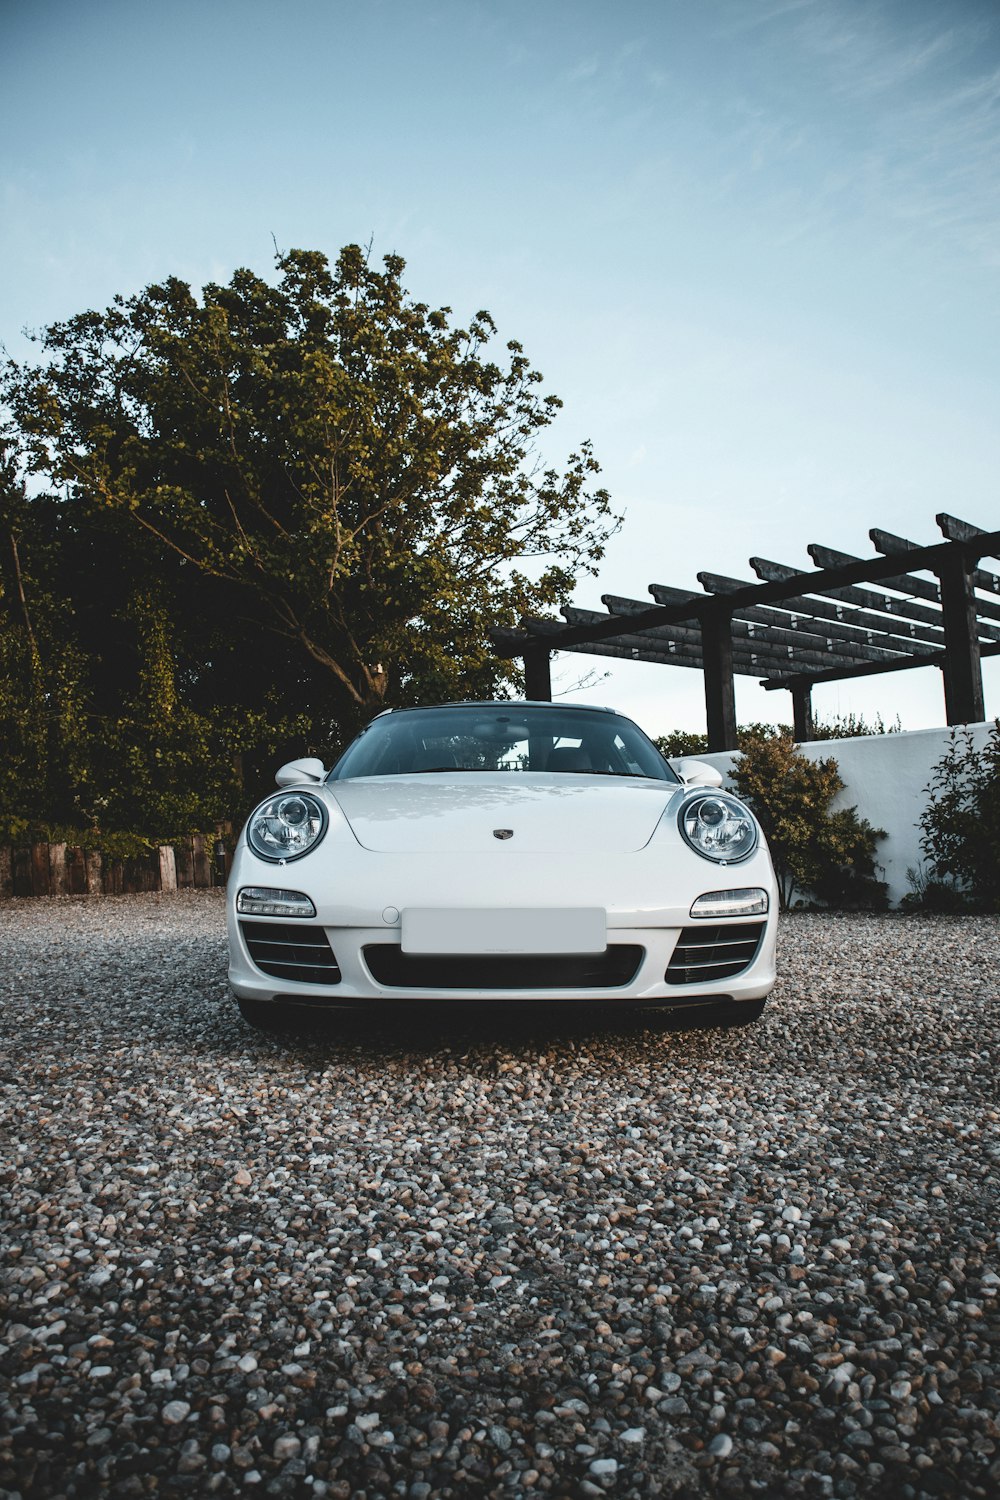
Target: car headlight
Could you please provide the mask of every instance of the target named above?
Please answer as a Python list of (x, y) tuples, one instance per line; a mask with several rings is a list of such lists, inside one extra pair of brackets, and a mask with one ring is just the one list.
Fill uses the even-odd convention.
[(241, 888), (237, 896), (236, 909), (239, 914), (311, 918), (316, 916), (315, 905), (309, 896), (302, 892), (254, 886)]
[(699, 855), (721, 864), (738, 862), (749, 856), (756, 847), (758, 839), (757, 825), (751, 813), (734, 796), (713, 790), (693, 797), (683, 803), (679, 816), (679, 829), (687, 842)]
[(268, 861), (289, 861), (301, 857), (317, 845), (326, 831), (328, 820), (327, 810), (320, 800), (307, 792), (286, 791), (268, 799), (254, 811), (247, 824), (247, 839), (252, 851)]

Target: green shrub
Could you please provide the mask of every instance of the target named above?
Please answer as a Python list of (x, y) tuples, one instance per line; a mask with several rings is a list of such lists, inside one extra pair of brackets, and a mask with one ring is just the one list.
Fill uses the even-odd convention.
[(899, 901), (900, 910), (911, 913), (917, 912), (954, 915), (967, 913), (970, 908), (968, 899), (952, 880), (938, 880), (929, 874), (923, 864), (907, 869), (907, 879), (911, 889)]
[(924, 881), (914, 880), (916, 903), (927, 909), (947, 909), (946, 902), (955, 902), (952, 907), (1000, 912), (1000, 719), (995, 720), (987, 745), (978, 750), (969, 729), (952, 729), (947, 750), (934, 769), (926, 791), (930, 798), (917, 825), (921, 829), (920, 846), (928, 867)]
[(880, 714), (876, 714), (874, 719), (870, 724), (863, 715), (851, 713), (838, 715), (827, 721), (818, 720), (814, 723), (812, 736), (813, 740), (841, 739), (899, 733), (902, 728), (900, 719), (898, 715), (893, 723), (887, 725)]
[[(880, 714), (870, 723), (862, 716), (851, 713), (827, 721), (817, 720), (813, 728), (813, 740), (824, 740), (870, 736), (900, 732), (901, 724), (898, 715), (893, 724), (886, 725)], [(698, 756), (708, 752), (707, 734), (678, 730), (655, 738), (656, 745), (665, 758)], [(755, 722), (738, 726), (737, 743), (741, 749), (748, 741), (778, 737), (791, 737), (793, 732), (791, 726), (783, 724), (776, 725)]]
[(708, 752), (707, 735), (691, 732), (676, 730), (655, 738), (654, 742), (664, 758), (697, 756)]
[[(706, 734), (679, 730), (675, 730), (656, 738), (654, 742), (665, 758), (697, 757), (708, 753), (708, 739)], [(737, 728), (738, 745), (741, 749), (746, 741), (783, 735), (792, 736), (791, 726), (776, 725), (754, 722)]]
[(788, 732), (748, 735), (731, 776), (737, 791), (757, 815), (768, 841), (778, 883), (781, 908), (788, 911), (795, 891), (810, 894), (829, 907), (885, 909), (888, 903), (886, 884), (876, 878), (875, 853), (877, 840), (887, 835), (859, 817), (854, 807), (831, 811), (831, 802), (844, 787), (835, 758), (814, 760), (799, 753)]

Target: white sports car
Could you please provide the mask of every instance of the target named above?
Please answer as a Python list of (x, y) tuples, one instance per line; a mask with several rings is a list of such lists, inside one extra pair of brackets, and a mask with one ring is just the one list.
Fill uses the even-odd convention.
[(256, 807), (240, 837), (229, 880), (230, 983), (245, 1018), (259, 1027), (279, 1027), (308, 1006), (331, 1011), (382, 1002), (597, 1001), (673, 1010), (688, 1008), (717, 1025), (756, 1020), (774, 983), (776, 888), (767, 848), (753, 814), (722, 786), (717, 770), (686, 760), (674, 769), (634, 723), (609, 709), (530, 702), (486, 701), (386, 711), (368, 725), (329, 772), (312, 757), (284, 765), (275, 777), (280, 791)]

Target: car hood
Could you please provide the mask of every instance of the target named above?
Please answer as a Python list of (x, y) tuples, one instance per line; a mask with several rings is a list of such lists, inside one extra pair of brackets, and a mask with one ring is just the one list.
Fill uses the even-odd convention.
[[(360, 845), (381, 852), (471, 853), (479, 850), (507, 848), (513, 853), (575, 854), (618, 853), (639, 850), (649, 842), (669, 802), (683, 791), (678, 785), (642, 778), (614, 778), (586, 775), (559, 777), (513, 773), (444, 772), (365, 778), (327, 784), (327, 791), (340, 807)], [(508, 836), (498, 839), (497, 830), (510, 830)]]

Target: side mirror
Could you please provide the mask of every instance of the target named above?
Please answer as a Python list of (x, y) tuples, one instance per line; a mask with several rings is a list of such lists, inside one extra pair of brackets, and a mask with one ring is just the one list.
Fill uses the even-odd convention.
[(285, 764), (275, 773), (275, 782), (280, 787), (287, 787), (309, 782), (321, 783), (327, 774), (322, 761), (315, 757), (305, 757)]
[(669, 762), (685, 786), (704, 786), (717, 788), (723, 785), (723, 776), (716, 768), (704, 762), (685, 758)]

